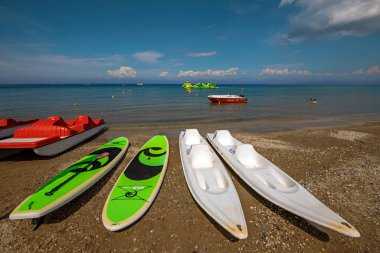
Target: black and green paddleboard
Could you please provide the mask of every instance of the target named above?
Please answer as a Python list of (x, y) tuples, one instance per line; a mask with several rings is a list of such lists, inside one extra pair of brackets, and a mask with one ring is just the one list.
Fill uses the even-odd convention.
[(73, 199), (88, 189), (112, 169), (123, 156), (128, 148), (129, 142), (127, 138), (123, 137), (119, 137), (111, 141), (100, 147), (95, 151), (79, 160), (74, 164), (63, 171), (40, 188), (25, 200), (10, 214), (9, 218), (12, 219), (37, 218), (41, 217), (55, 210)]
[(104, 226), (109, 230), (114, 231), (127, 227), (140, 218), (150, 207), (157, 195), (162, 184), (166, 171), (169, 154), (169, 147), (167, 137), (163, 135), (156, 135), (143, 146), (122, 173), (110, 193), (103, 209), (102, 218)]

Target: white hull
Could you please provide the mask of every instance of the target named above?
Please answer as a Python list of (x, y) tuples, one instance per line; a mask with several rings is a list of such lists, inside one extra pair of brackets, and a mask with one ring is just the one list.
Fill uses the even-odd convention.
[[(180, 155), (186, 181), (189, 189), (194, 198), (203, 210), (225, 229), (235, 237), (241, 239), (245, 239), (248, 235), (247, 228), (243, 212), (237, 192), (230, 177), (221, 161), (212, 149), (207, 143), (205, 139), (201, 137), (196, 129), (186, 131), (186, 138), (183, 130), (179, 136)], [(193, 133), (199, 136), (197, 140), (193, 141), (188, 138)]]
[(53, 156), (58, 154), (78, 144), (95, 135), (105, 128), (105, 124), (101, 124), (103, 125), (98, 126), (79, 134), (64, 138), (59, 141), (54, 142), (50, 144), (36, 148), (32, 149), (37, 155), (44, 156)]
[(244, 144), (232, 137), (228, 131), (223, 130), (207, 134), (207, 138), (217, 151), (241, 179), (245, 181), (249, 186), (262, 196), (277, 205), (305, 219), (314, 226), (320, 227), (324, 227), (351, 237), (359, 237), (360, 233), (349, 223), (322, 203), (297, 182), (272, 163), (255, 151), (251, 145)]

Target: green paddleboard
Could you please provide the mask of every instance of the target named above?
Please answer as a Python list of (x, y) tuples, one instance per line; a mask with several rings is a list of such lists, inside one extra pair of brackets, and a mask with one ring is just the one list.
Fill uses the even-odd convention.
[(149, 208), (155, 199), (162, 184), (166, 171), (169, 155), (169, 148), (167, 136), (162, 135), (156, 135), (145, 144), (131, 161), (122, 173), (110, 193), (103, 209), (102, 218), (104, 226), (109, 230), (114, 231), (127, 227), (140, 218)]
[(13, 219), (36, 218), (41, 217), (55, 210), (75, 198), (93, 185), (115, 166), (125, 153), (128, 147), (129, 143), (128, 139), (124, 137), (120, 137), (111, 141), (100, 147), (95, 151), (79, 160), (74, 164), (63, 171), (40, 188), (34, 193), (26, 199), (10, 214), (9, 218)]

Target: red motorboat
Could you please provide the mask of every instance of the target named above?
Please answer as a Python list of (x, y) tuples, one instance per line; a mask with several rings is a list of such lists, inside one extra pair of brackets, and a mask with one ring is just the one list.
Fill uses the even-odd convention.
[(7, 118), (3, 119), (0, 119), (0, 139), (3, 138), (5, 138), (13, 135), (14, 131), (22, 127), (24, 127), (33, 123), (37, 121), (39, 119), (32, 119), (24, 121), (17, 121), (13, 119)]
[(105, 127), (105, 123), (103, 119), (91, 119), (88, 115), (79, 116), (74, 120), (68, 120), (64, 121), (60, 116), (52, 116), (45, 120), (40, 120), (34, 123), (33, 125), (19, 129), (14, 132), (13, 138), (11, 138), (0, 140), (0, 149), (32, 149), (36, 154), (44, 156), (52, 156), (62, 152), (97, 134)]
[(248, 99), (243, 96), (245, 95), (234, 95), (229, 94), (225, 95), (210, 95), (206, 97), (212, 102), (215, 103), (247, 103), (248, 101)]

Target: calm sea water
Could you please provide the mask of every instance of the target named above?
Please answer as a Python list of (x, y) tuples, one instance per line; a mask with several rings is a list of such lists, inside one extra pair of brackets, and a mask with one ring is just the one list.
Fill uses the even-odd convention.
[[(279, 121), (308, 120), (346, 118), (350, 121), (365, 117), (380, 121), (380, 86), (354, 85), (240, 85), (220, 85), (220, 89), (196, 90), (189, 94), (179, 85), (156, 85), (152, 84), (143, 86), (131, 85), (105, 85), (4, 85), (0, 86), (0, 118), (14, 118), (18, 119), (39, 118), (45, 118), (52, 115), (59, 115), (66, 119), (71, 119), (79, 115), (87, 114), (94, 118), (103, 117), (111, 126), (124, 125), (138, 126), (223, 122), (271, 121), (274, 125)], [(224, 94), (229, 93), (238, 94), (243, 92), (250, 101), (246, 104), (235, 104), (221, 105), (211, 104), (207, 98), (208, 94)], [(318, 98), (318, 103), (315, 107), (309, 103), (310, 98)]]

